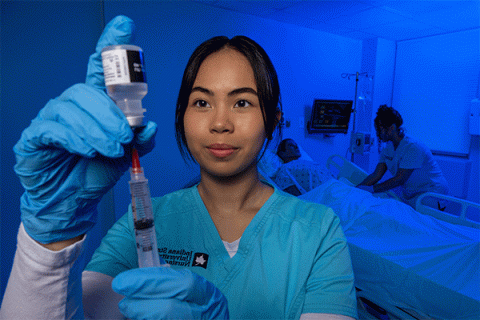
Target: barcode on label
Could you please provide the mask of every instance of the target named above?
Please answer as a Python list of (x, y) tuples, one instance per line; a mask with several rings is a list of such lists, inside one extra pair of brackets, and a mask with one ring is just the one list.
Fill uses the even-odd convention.
[(121, 77), (122, 76), (121, 73), (121, 67), (119, 62), (117, 60), (116, 65), (116, 67), (117, 77)]
[(140, 51), (135, 51), (123, 49), (116, 49), (102, 52), (102, 63), (103, 65), (105, 82), (106, 86), (112, 85), (133, 83), (134, 82), (146, 82), (143, 64), (143, 53)]

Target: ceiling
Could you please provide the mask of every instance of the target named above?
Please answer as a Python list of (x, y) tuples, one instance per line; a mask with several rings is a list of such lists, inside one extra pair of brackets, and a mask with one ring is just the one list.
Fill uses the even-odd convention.
[(437, 0), (364, 0), (353, 1), (295, 0), (255, 0), (245, 1), (223, 0), (197, 0), (208, 5), (265, 18), (303, 27), (314, 29), (356, 39), (382, 38), (394, 41), (400, 41), (472, 29), (480, 28), (480, 0), (465, 0), (459, 1)]

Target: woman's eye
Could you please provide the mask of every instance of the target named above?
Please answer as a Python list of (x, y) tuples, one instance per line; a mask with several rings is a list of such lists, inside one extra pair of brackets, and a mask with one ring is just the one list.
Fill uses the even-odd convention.
[(198, 100), (196, 101), (195, 101), (193, 105), (200, 108), (204, 108), (209, 106), (208, 102), (207, 102), (204, 100)]
[(247, 107), (251, 105), (248, 101), (244, 100), (241, 100), (237, 102), (235, 106), (237, 107), (244, 108), (242, 107)]

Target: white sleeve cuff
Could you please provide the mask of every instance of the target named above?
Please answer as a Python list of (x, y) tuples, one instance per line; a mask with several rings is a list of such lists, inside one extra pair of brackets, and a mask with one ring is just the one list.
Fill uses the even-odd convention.
[(0, 313), (0, 319), (60, 319), (83, 318), (83, 311), (81, 291), (81, 273), (83, 266), (83, 261), (79, 258), (83, 250), (83, 245), (85, 238), (59, 251), (52, 251), (44, 247), (32, 239), (26, 232), (21, 223), (17, 238), (17, 248), (12, 269), (4, 296)]
[(83, 246), (86, 237), (79, 241), (59, 251), (52, 251), (42, 246), (28, 235), (24, 228), (23, 224), (21, 222), (17, 238), (17, 251), (21, 251), (25, 259), (32, 263), (48, 268), (61, 268), (71, 264), (78, 258), (83, 251)]

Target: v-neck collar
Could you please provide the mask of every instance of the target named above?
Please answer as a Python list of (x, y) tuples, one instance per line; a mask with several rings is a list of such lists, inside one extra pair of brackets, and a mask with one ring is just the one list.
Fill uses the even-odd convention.
[(270, 209), (275, 201), (278, 197), (278, 191), (275, 187), (273, 193), (267, 200), (253, 218), (243, 233), (240, 240), (237, 253), (231, 258), (228, 253), (212, 219), (198, 191), (197, 186), (192, 187), (192, 191), (198, 210), (199, 208), (198, 214), (204, 226), (205, 232), (208, 233), (209, 242), (212, 247), (210, 248), (214, 254), (218, 256), (219, 260), (223, 261), (225, 268), (232, 270), (236, 266), (240, 265), (247, 255), (250, 249), (264, 225), (271, 211)]

